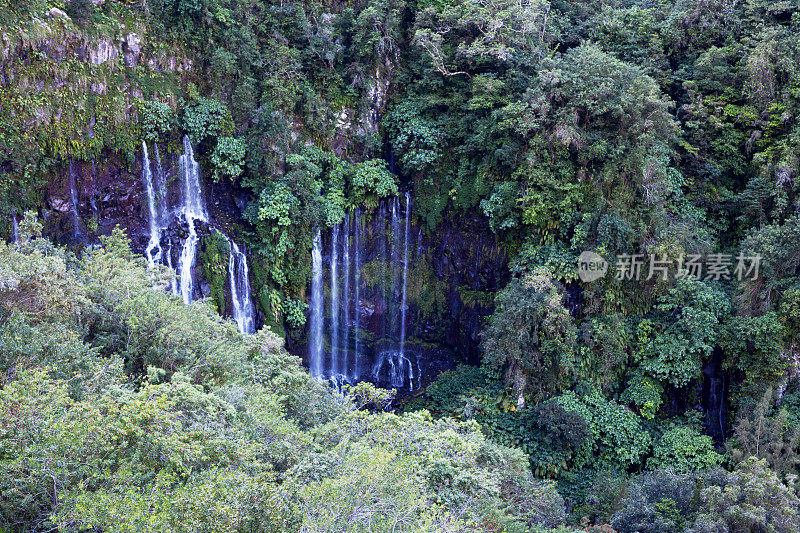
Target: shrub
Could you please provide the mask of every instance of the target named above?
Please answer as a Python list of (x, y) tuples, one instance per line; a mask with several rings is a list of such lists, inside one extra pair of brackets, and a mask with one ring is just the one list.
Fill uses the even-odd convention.
[(144, 140), (152, 142), (157, 142), (174, 131), (177, 125), (177, 121), (175, 113), (169, 105), (155, 100), (140, 101), (139, 108), (140, 120), (142, 124), (142, 132)]
[(198, 143), (210, 138), (216, 138), (230, 135), (233, 131), (233, 120), (229, 109), (221, 101), (197, 96), (187, 104), (183, 111), (181, 125), (193, 142)]
[(676, 426), (663, 434), (655, 443), (653, 447), (653, 457), (648, 460), (648, 468), (671, 468), (679, 472), (703, 470), (718, 466), (722, 461), (723, 457), (715, 451), (711, 438), (706, 435), (702, 435), (695, 429), (689, 426)]
[(217, 142), (217, 144), (211, 156), (211, 162), (214, 166), (213, 179), (219, 181), (224, 178), (228, 178), (234, 180), (238, 178), (244, 170), (244, 163), (246, 152), (246, 143), (240, 139), (232, 137), (221, 137)]

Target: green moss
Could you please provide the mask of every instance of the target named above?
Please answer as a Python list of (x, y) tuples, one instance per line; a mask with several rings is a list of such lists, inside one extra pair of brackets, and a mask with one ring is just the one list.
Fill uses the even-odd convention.
[(462, 302), (466, 307), (471, 308), (478, 305), (491, 306), (494, 304), (494, 293), (486, 291), (473, 290), (463, 286), (459, 286), (457, 289)]
[(225, 237), (220, 232), (215, 232), (204, 239), (204, 248), (201, 254), (201, 262), (204, 273), (211, 289), (211, 297), (216, 306), (219, 313), (224, 313), (226, 306), (226, 285), (228, 273), (228, 266), (230, 250), (230, 245)]

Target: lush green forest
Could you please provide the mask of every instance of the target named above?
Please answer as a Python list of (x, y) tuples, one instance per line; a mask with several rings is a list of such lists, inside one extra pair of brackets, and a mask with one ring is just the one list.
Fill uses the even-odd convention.
[[(800, 4), (797, 0), (363, 0), (357, 1), (225, 0), (0, 0), (0, 452), (0, 533), (51, 531), (360, 531), (613, 532), (800, 532)], [(587, 251), (601, 275), (587, 278)]]

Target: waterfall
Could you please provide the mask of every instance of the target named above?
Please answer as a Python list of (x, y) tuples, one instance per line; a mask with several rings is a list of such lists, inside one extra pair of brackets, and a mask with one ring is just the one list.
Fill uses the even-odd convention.
[(339, 306), (338, 275), (337, 271), (339, 255), (340, 250), (338, 245), (338, 241), (340, 226), (337, 224), (333, 229), (330, 265), (330, 304), (331, 326), (331, 370), (330, 377), (336, 378), (340, 375), (338, 351), (339, 351)]
[(249, 275), (246, 256), (232, 239), (229, 239), (230, 249), (228, 273), (229, 274), (231, 298), (232, 302), (233, 317), (236, 322), (241, 333), (254, 333), (255, 329), (254, 308), (251, 297), (251, 293), (248, 275)]
[(70, 159), (68, 167), (69, 185), (69, 189), (71, 205), (71, 215), (73, 220), (74, 230), (74, 236), (78, 238), (81, 234), (80, 225), (80, 220), (78, 210), (78, 196), (76, 182), (76, 173), (72, 159)]
[[(385, 349), (379, 352), (372, 370), (373, 379), (379, 380), (383, 369), (388, 366), (388, 374), (389, 382), (392, 387), (401, 388), (406, 386), (406, 376), (408, 380), (408, 388), (414, 390), (414, 379), (419, 377), (419, 372), (415, 374), (413, 365), (410, 359), (406, 356), (405, 349), (407, 318), (407, 301), (408, 245), (411, 207), (409, 194), (407, 192), (403, 232), (401, 236), (400, 229), (400, 205), (399, 198), (393, 198), (391, 205), (391, 214), (390, 233), (387, 238), (391, 244), (390, 255), (392, 266), (388, 267), (388, 271), (385, 276), (391, 284), (391, 290), (384, 289), (384, 298), (388, 300), (397, 301), (397, 296), (395, 292), (398, 277), (395, 272), (394, 265), (398, 265), (402, 262), (403, 267), (401, 279), (399, 309), (400, 319), (398, 325), (397, 306), (393, 306), (389, 309), (388, 326), (388, 331), (395, 339), (399, 338), (399, 347), (395, 349)], [(401, 238), (402, 240), (402, 259), (400, 258)]]
[(354, 304), (355, 323), (354, 336), (354, 353), (353, 372), (352, 376), (353, 381), (357, 381), (360, 377), (359, 356), (360, 358), (359, 343), (360, 313), (360, 289), (361, 277), (360, 273), (361, 265), (361, 227), (359, 217), (359, 212), (357, 209), (354, 214), (354, 246), (355, 250), (354, 259), (354, 283), (355, 287)]
[(406, 327), (407, 303), (406, 297), (407, 295), (407, 282), (408, 260), (408, 247), (410, 210), (411, 209), (409, 192), (405, 194), (406, 202), (406, 208), (404, 226), (404, 241), (403, 264), (402, 286), (401, 315), (400, 344), (400, 357), (404, 359), (405, 351)]
[(343, 374), (349, 381), (351, 374), (349, 370), (349, 324), (350, 284), (350, 274), (351, 270), (350, 259), (350, 219), (349, 214), (345, 219), (344, 223), (343, 242), (342, 244), (343, 250), (344, 278), (342, 296), (343, 308), (343, 324), (344, 330), (343, 339), (339, 353), (341, 358), (340, 367)]
[(312, 376), (322, 378), (323, 350), (323, 312), (322, 243), (321, 232), (318, 231), (313, 241), (312, 260), (312, 283), (310, 329), (310, 371)]
[(192, 270), (194, 266), (198, 239), (195, 224), (197, 220), (206, 222), (207, 218), (202, 199), (202, 192), (199, 179), (199, 165), (194, 158), (193, 147), (187, 135), (183, 137), (184, 154), (179, 157), (179, 171), (184, 181), (184, 202), (182, 208), (182, 213), (188, 226), (188, 234), (179, 258), (180, 292), (185, 304), (189, 304), (192, 300), (193, 286)]
[[(420, 368), (417, 351), (409, 350), (408, 342), (409, 304), (409, 272), (418, 236), (411, 224), (411, 194), (405, 194), (405, 200), (394, 198), (383, 201), (372, 217), (360, 210), (355, 210), (330, 229), (330, 240), (324, 239), (319, 231), (313, 242), (312, 261), (313, 277), (311, 287), (309, 335), (309, 363), (312, 375), (330, 380), (334, 386), (357, 383), (364, 376), (379, 384), (414, 390), (420, 386)], [(323, 266), (323, 256), (329, 261)]]
[[(204, 204), (200, 179), (199, 165), (195, 159), (192, 144), (186, 135), (183, 139), (184, 153), (178, 157), (178, 173), (183, 187), (182, 202), (177, 213), (187, 225), (188, 231), (179, 255), (177, 269), (180, 279), (173, 276), (170, 282), (170, 289), (173, 294), (180, 295), (186, 305), (192, 301), (194, 289), (192, 273), (195, 263), (199, 238), (196, 221), (208, 222), (208, 217)], [(168, 239), (163, 248), (160, 242), (165, 229), (169, 226), (172, 219), (167, 203), (166, 181), (162, 166), (159, 148), (155, 142), (155, 174), (147, 146), (143, 140), (142, 145), (143, 152), (142, 177), (147, 196), (150, 237), (145, 254), (151, 268), (158, 262), (173, 269), (172, 243)], [(241, 333), (253, 333), (255, 329), (255, 309), (252, 299), (246, 255), (235, 242), (223, 233), (230, 246), (228, 272), (233, 318)]]
[(184, 303), (188, 305), (192, 301), (193, 285), (192, 270), (194, 265), (198, 238), (194, 224), (194, 219), (188, 219), (189, 225), (189, 233), (184, 243), (179, 259), (180, 293), (183, 299)]
[(148, 201), (149, 224), (150, 238), (145, 253), (148, 263), (150, 269), (154, 268), (155, 264), (161, 262), (162, 249), (160, 245), (161, 233), (161, 228), (159, 224), (156, 203), (155, 193), (147, 145), (145, 141), (142, 141), (143, 156), (142, 171), (142, 176), (146, 189)]

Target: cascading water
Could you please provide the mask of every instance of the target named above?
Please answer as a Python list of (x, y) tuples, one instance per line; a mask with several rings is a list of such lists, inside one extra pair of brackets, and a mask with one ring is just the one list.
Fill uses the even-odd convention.
[[(400, 317), (399, 328), (395, 329), (394, 325), (397, 320), (397, 310), (393, 309), (389, 314), (393, 332), (397, 330), (400, 341), (398, 349), (389, 349), (381, 351), (373, 367), (372, 375), (375, 380), (379, 380), (383, 370), (388, 366), (388, 379), (392, 387), (400, 388), (406, 386), (406, 377), (408, 377), (408, 388), (414, 390), (414, 378), (419, 376), (419, 372), (415, 375), (413, 364), (405, 352), (407, 314), (407, 288), (408, 244), (410, 217), (410, 195), (406, 192), (406, 206), (404, 218), (404, 229), (402, 237), (403, 256), (401, 261), (399, 254), (401, 237), (399, 227), (399, 199), (395, 198), (392, 202), (392, 216), (390, 237), (392, 244), (392, 265), (403, 264), (399, 305)], [(392, 268), (388, 268), (392, 281), (396, 282), (396, 276)], [(396, 292), (392, 289), (392, 295)]]
[(252, 303), (247, 262), (245, 254), (241, 252), (237, 244), (231, 239), (229, 239), (230, 248), (229, 263), (228, 271), (229, 275), (233, 317), (236, 322), (241, 333), (254, 333), (255, 327), (254, 307)]
[(187, 135), (183, 139), (184, 152), (179, 159), (179, 171), (184, 183), (184, 202), (182, 208), (182, 214), (188, 226), (188, 235), (184, 243), (179, 259), (180, 293), (185, 304), (189, 304), (192, 300), (194, 285), (192, 271), (194, 267), (198, 238), (195, 224), (197, 220), (207, 222), (207, 217), (203, 203), (199, 177), (199, 165), (195, 159), (192, 145)]
[(354, 214), (354, 246), (355, 250), (354, 259), (354, 279), (355, 291), (353, 303), (354, 305), (355, 325), (354, 330), (354, 355), (352, 380), (356, 381), (360, 379), (360, 362), (359, 358), (360, 350), (360, 334), (359, 336), (361, 314), (360, 309), (360, 294), (362, 254), (361, 249), (361, 233), (360, 214), (357, 209)]
[[(379, 383), (387, 383), (393, 387), (413, 389), (419, 386), (419, 366), (415, 356), (407, 353), (409, 253), (413, 246), (411, 240), (411, 201), (409, 193), (405, 197), (405, 207), (398, 197), (384, 202), (371, 220), (359, 211), (353, 212), (332, 228), (326, 240), (319, 232), (314, 240), (312, 252), (312, 280), (310, 305), (309, 360), (312, 375), (329, 380), (336, 386), (361, 380), (363, 359), (369, 359), (371, 366), (370, 379)], [(327, 265), (323, 267), (323, 258), (327, 259)], [(322, 303), (327, 292), (329, 299)]]
[[(178, 259), (177, 271), (181, 277), (179, 281), (174, 275), (170, 282), (170, 289), (173, 294), (180, 295), (186, 305), (192, 301), (194, 294), (194, 281), (192, 273), (195, 264), (199, 239), (197, 221), (208, 222), (208, 217), (203, 200), (199, 169), (190, 140), (186, 135), (183, 139), (183, 154), (178, 157), (178, 172), (182, 189), (181, 202), (175, 214), (187, 224), (188, 233), (183, 241)], [(147, 144), (143, 141), (142, 177), (146, 193), (150, 236), (145, 253), (151, 268), (158, 262), (173, 270), (173, 238), (163, 238), (171, 224), (175, 221), (168, 207), (166, 178), (162, 166), (158, 144), (154, 143), (155, 153), (155, 174), (149, 155)], [(252, 299), (247, 258), (236, 242), (220, 232), (229, 244), (228, 278), (231, 301), (232, 317), (241, 333), (255, 333), (256, 315)]]
[(323, 303), (323, 287), (322, 242), (321, 233), (318, 231), (313, 241), (312, 258), (312, 283), (310, 327), (310, 371), (312, 376), (319, 378), (323, 377), (323, 322), (324, 318)]
[(155, 264), (161, 262), (162, 251), (160, 243), (161, 235), (161, 228), (159, 222), (159, 216), (156, 203), (157, 201), (153, 181), (148, 150), (146, 142), (142, 141), (143, 156), (142, 171), (142, 175), (148, 199), (148, 207), (150, 239), (146, 248), (145, 253), (148, 263), (150, 269), (154, 268)]

